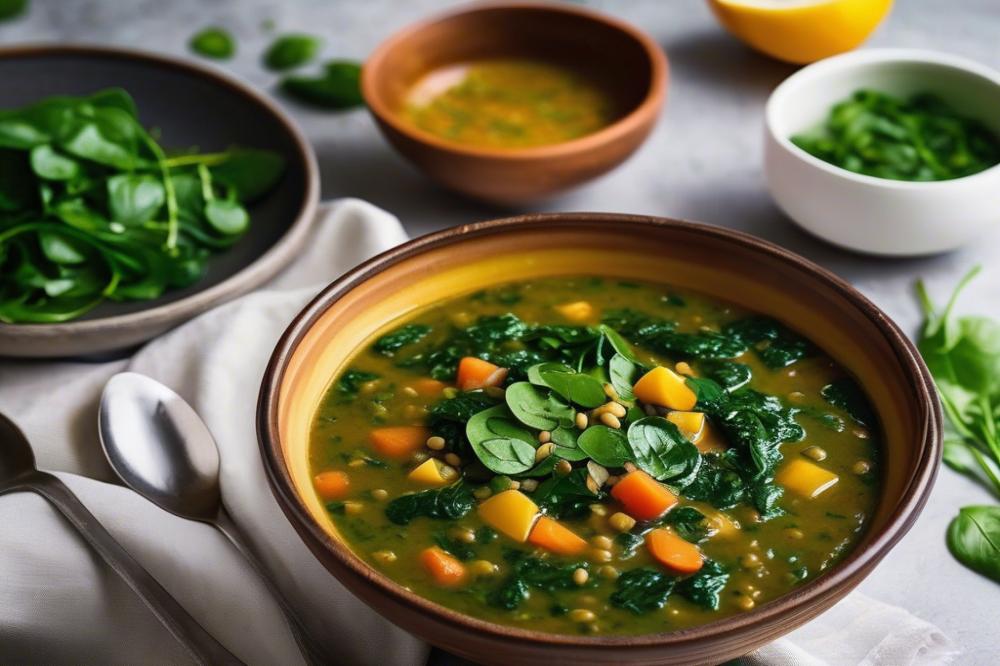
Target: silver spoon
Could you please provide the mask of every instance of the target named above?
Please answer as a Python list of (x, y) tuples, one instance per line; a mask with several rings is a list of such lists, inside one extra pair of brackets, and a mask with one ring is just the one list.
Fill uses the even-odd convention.
[(100, 402), (99, 423), (100, 439), (110, 465), (125, 484), (163, 509), (181, 517), (210, 524), (219, 529), (250, 563), (281, 606), (289, 626), (306, 659), (315, 664), (336, 662), (312, 641), (303, 624), (249, 545), (249, 541), (222, 505), (219, 476), (220, 458), (216, 443), (206, 425), (190, 405), (173, 391), (157, 381), (138, 373), (124, 372), (113, 376), (106, 385)]
[(99, 555), (127, 584), (166, 628), (187, 650), (198, 663), (212, 666), (220, 664), (235, 666), (243, 663), (217, 641), (115, 540), (63, 482), (57, 476), (37, 470), (32, 449), (23, 432), (4, 415), (0, 413), (0, 495), (20, 491), (34, 491), (54, 505)]

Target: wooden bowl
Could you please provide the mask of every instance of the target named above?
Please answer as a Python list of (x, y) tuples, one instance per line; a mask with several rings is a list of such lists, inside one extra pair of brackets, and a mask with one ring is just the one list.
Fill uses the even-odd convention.
[[(364, 64), (361, 79), (362, 94), (383, 133), (397, 150), (437, 181), (454, 190), (487, 201), (511, 204), (540, 199), (595, 177), (619, 164), (638, 148), (654, 126), (665, 97), (668, 70), (666, 56), (651, 38), (628, 24), (577, 6), (517, 2), (473, 6), (406, 27), (379, 46)], [(409, 124), (401, 113), (407, 93), (420, 78), (431, 70), (484, 58), (525, 57), (565, 63), (591, 72), (623, 111), (616, 121), (599, 131), (568, 142), (521, 149), (497, 149), (466, 146), (440, 139)]]
[(231, 248), (210, 258), (205, 277), (189, 287), (170, 291), (151, 301), (104, 302), (76, 321), (51, 324), (0, 324), (0, 356), (27, 357), (52, 357), (102, 354), (136, 346), (207, 310), (243, 294), (271, 279), (294, 259), (305, 242), (318, 203), (319, 179), (314, 152), (294, 122), (272, 101), (249, 86), (219, 71), (174, 58), (118, 48), (41, 45), (0, 48), (0, 108), (15, 108), (54, 95), (84, 95), (109, 87), (124, 87), (136, 101), (143, 125), (160, 129), (162, 144), (170, 148), (196, 147), (205, 152), (239, 146), (274, 150), (286, 159), (286, 172), (275, 188), (249, 208), (251, 222), (247, 233)]
[[(340, 582), (393, 622), (447, 651), (487, 664), (718, 664), (745, 654), (781, 636), (829, 608), (863, 580), (911, 526), (928, 497), (941, 457), (941, 417), (931, 378), (913, 345), (887, 316), (851, 286), (820, 267), (777, 246), (748, 235), (716, 227), (665, 219), (609, 214), (564, 213), (524, 216), (460, 227), (418, 238), (364, 263), (325, 289), (293, 322), (279, 342), (264, 376), (258, 407), (258, 431), (263, 457), (273, 492), (302, 539)], [(773, 316), (812, 340), (860, 380), (880, 416), (884, 432), (882, 493), (869, 527), (854, 550), (822, 576), (750, 612), (687, 630), (636, 636), (578, 636), (541, 633), (486, 622), (452, 611), (411, 593), (364, 562), (345, 545), (312, 487), (307, 452), (311, 420), (332, 379), (367, 341), (423, 307), (503, 282), (545, 276), (595, 273), (615, 278), (656, 280), (699, 291)]]

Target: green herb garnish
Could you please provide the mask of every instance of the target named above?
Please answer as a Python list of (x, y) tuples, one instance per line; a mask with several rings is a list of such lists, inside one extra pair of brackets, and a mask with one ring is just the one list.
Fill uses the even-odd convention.
[(790, 140), (800, 148), (820, 159), (853, 172), (888, 179), (912, 181), (933, 181), (954, 179), (977, 173), (1000, 163), (1000, 140), (979, 121), (961, 115), (937, 96), (926, 93), (914, 95), (905, 100), (872, 90), (859, 90), (850, 98), (834, 106), (821, 128), (794, 136)]

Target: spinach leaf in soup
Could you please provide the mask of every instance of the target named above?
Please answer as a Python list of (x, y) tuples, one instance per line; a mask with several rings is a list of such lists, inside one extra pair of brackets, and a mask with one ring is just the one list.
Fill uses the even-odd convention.
[(699, 363), (699, 368), (706, 377), (716, 382), (729, 392), (733, 392), (748, 385), (752, 379), (752, 370), (747, 364), (725, 361), (714, 361), (710, 360)]
[(658, 570), (646, 567), (629, 570), (621, 574), (616, 582), (616, 591), (610, 596), (610, 603), (615, 607), (630, 611), (638, 615), (662, 608), (676, 585), (676, 578)]
[(676, 533), (687, 541), (697, 544), (709, 536), (709, 527), (704, 514), (691, 506), (681, 506), (670, 511), (660, 520), (661, 524), (671, 526)]
[(595, 425), (588, 428), (581, 433), (577, 441), (579, 449), (596, 462), (604, 467), (615, 468), (622, 467), (626, 462), (631, 462), (635, 459), (626, 436), (620, 429), (615, 429), (602, 425)]
[(843, 409), (853, 419), (862, 426), (873, 427), (877, 424), (877, 418), (872, 407), (860, 386), (852, 378), (842, 378), (823, 387), (821, 391), (822, 397), (833, 406)]
[(517, 474), (529, 470), (535, 462), (535, 444), (537, 440), (533, 433), (515, 421), (507, 407), (503, 405), (497, 405), (474, 415), (466, 424), (466, 435), (476, 455), (486, 468), (498, 474)]
[(718, 610), (720, 603), (720, 596), (722, 591), (728, 583), (730, 576), (727, 570), (721, 564), (708, 558), (699, 571), (677, 583), (675, 591), (688, 600), (708, 610)]
[(521, 551), (507, 550), (504, 556), (511, 568), (511, 573), (493, 590), (487, 596), (488, 602), (492, 605), (509, 610), (517, 608), (527, 597), (531, 588), (547, 592), (577, 588), (578, 584), (573, 579), (574, 572), (578, 569), (589, 570), (587, 562), (563, 564), (555, 564), (545, 560), (528, 555)]
[(540, 484), (532, 496), (536, 504), (556, 518), (567, 519), (588, 515), (590, 505), (601, 500), (605, 494), (592, 492), (587, 486), (588, 471), (584, 468), (577, 468), (565, 476), (554, 475)]
[(567, 401), (588, 408), (597, 407), (605, 402), (606, 398), (601, 383), (589, 375), (577, 372), (564, 364), (548, 362), (528, 367), (527, 375), (530, 383), (536, 385), (549, 388)]
[(466, 424), (475, 414), (497, 404), (496, 400), (481, 391), (460, 393), (451, 398), (443, 399), (430, 407), (427, 424), (433, 435), (444, 437), (448, 449), (457, 452), (463, 452), (467, 449)]
[(429, 334), (432, 330), (429, 325), (421, 324), (409, 324), (400, 327), (389, 333), (384, 335), (377, 339), (372, 348), (380, 354), (390, 356), (403, 347), (417, 343)]
[(381, 375), (371, 372), (364, 371), (354, 368), (350, 368), (342, 374), (337, 383), (337, 389), (341, 394), (352, 397), (356, 397), (361, 385), (367, 382), (379, 379)]
[(638, 378), (640, 366), (619, 353), (617, 353), (609, 360), (608, 373), (610, 383), (614, 389), (619, 398), (625, 401), (632, 401), (635, 397), (633, 391), (633, 387)]
[(723, 328), (723, 334), (754, 350), (757, 355), (769, 368), (776, 369), (785, 367), (815, 352), (814, 348), (808, 341), (773, 319), (761, 315), (731, 323)]
[(517, 382), (506, 388), (505, 397), (507, 405), (518, 420), (528, 426), (540, 430), (551, 431), (560, 426), (570, 427), (574, 422), (575, 412), (572, 407), (555, 396), (540, 389), (527, 382)]
[(472, 510), (475, 501), (468, 486), (462, 481), (441, 489), (428, 490), (402, 495), (392, 500), (386, 507), (385, 514), (390, 521), (399, 525), (406, 525), (416, 518), (425, 517), (441, 520), (456, 520), (463, 517)]
[(701, 464), (701, 455), (697, 448), (685, 437), (681, 434), (676, 425), (662, 417), (652, 416), (637, 421), (628, 428), (627, 441), (631, 449), (633, 459), (638, 466), (656, 479), (683, 486), (691, 482), (697, 474)]

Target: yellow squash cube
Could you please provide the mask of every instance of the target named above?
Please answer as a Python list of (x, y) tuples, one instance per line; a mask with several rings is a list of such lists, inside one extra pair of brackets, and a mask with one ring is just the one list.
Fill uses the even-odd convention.
[(594, 313), (594, 308), (589, 302), (583, 301), (578, 301), (555, 306), (555, 310), (567, 319), (577, 322), (583, 322), (592, 318)]
[(806, 498), (814, 498), (835, 485), (840, 480), (838, 475), (811, 462), (801, 459), (794, 459), (783, 466), (776, 475), (775, 480), (786, 489)]
[(479, 517), (486, 523), (500, 532), (519, 542), (523, 542), (527, 540), (536, 519), (540, 512), (536, 504), (520, 491), (511, 489), (494, 495), (483, 502), (478, 506)]
[(430, 458), (412, 470), (408, 476), (409, 480), (423, 485), (439, 487), (450, 483), (456, 478), (456, 473), (454, 469), (439, 460), (434, 458)]
[(696, 444), (703, 438), (706, 422), (705, 414), (700, 412), (671, 411), (666, 416), (667, 420), (676, 425), (683, 435), (689, 439), (692, 443)]
[(638, 399), (645, 403), (682, 411), (689, 411), (693, 409), (697, 401), (696, 394), (685, 384), (685, 378), (669, 369), (659, 365), (642, 376), (633, 388), (633, 392)]

